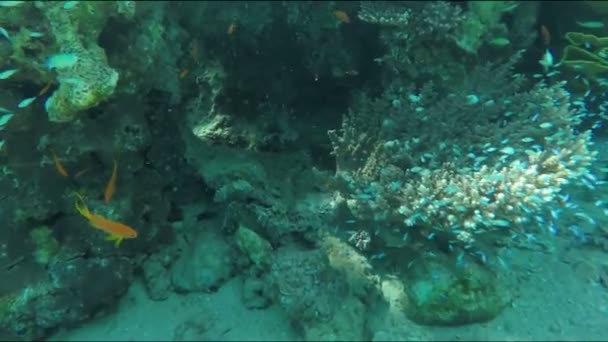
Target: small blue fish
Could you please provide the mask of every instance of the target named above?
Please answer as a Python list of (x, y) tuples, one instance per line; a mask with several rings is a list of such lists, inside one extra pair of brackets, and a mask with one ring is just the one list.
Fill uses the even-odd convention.
[(0, 80), (8, 79), (9, 78), (13, 75), (19, 70), (17, 69), (10, 69), (0, 72)]
[(558, 232), (556, 223), (553, 221), (551, 221), (548, 228), (552, 235), (557, 235)]
[(507, 264), (503, 259), (498, 256), (496, 257), (498, 261), (500, 266), (501, 266), (506, 270), (510, 269), (509, 268)]
[(483, 264), (486, 264), (487, 263), (487, 259), (486, 255), (482, 252), (481, 251), (478, 251), (474, 252), (474, 254), (479, 256), (480, 257)]
[(23, 100), (18, 104), (18, 108), (24, 108), (28, 106), (35, 101), (37, 97), (31, 97)]
[(0, 1), (0, 7), (14, 7), (20, 5), (26, 1)]
[(50, 108), (52, 104), (52, 102), (53, 96), (49, 96), (51, 97), (48, 97), (44, 104), (45, 109), (48, 114)]
[(595, 225), (596, 225), (596, 221), (590, 216), (586, 214), (581, 212), (578, 212), (574, 214), (576, 216), (584, 219), (588, 221), (590, 224)]
[(552, 218), (556, 220), (559, 219), (561, 212), (561, 210), (559, 209), (552, 209), (550, 210)]
[(576, 24), (584, 28), (589, 28), (594, 29), (603, 28), (604, 26), (604, 22), (600, 21), (595, 21), (591, 20), (589, 21), (576, 21)]
[(574, 235), (575, 237), (581, 239), (582, 241), (586, 241), (586, 237), (585, 235), (580, 229), (577, 225), (573, 225), (568, 228), (569, 232), (570, 230)]
[(479, 98), (476, 95), (472, 94), (466, 96), (466, 104), (470, 105), (474, 105), (480, 102)]
[(591, 182), (584, 178), (582, 179), (581, 180), (583, 184), (584, 185), (588, 188), (592, 190), (596, 189), (595, 188), (595, 187)]
[(370, 260), (374, 260), (376, 259), (380, 260), (384, 258), (385, 257), (385, 253), (384, 252), (380, 252), (380, 253), (372, 255), (371, 257), (370, 255)]
[(12, 42), (12, 40), (7, 30), (0, 26), (0, 35), (1, 35), (11, 42)]
[(61, 54), (57, 54), (52, 56), (47, 59), (46, 65), (49, 70), (56, 69), (68, 68), (73, 66), (77, 63), (78, 59), (77, 55), (73, 53), (63, 53)]
[(63, 10), (64, 9), (68, 10), (74, 8), (80, 1), (73, 0), (75, 1), (65, 1), (63, 6)]
[(11, 119), (14, 115), (11, 113), (7, 113), (0, 117), (0, 130), (4, 128), (4, 127)]
[(457, 264), (462, 264), (464, 258), (464, 254), (465, 254), (463, 250), (457, 257)]

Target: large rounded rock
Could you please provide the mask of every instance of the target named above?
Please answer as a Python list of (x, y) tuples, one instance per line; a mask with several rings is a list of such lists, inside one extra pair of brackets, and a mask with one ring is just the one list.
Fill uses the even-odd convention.
[(410, 302), (407, 309), (407, 315), (413, 320), (421, 324), (440, 325), (454, 325), (467, 324), (488, 321), (497, 316), (510, 301), (510, 296), (504, 288), (500, 286), (494, 274), (475, 264), (468, 264), (465, 268), (453, 269), (441, 264), (432, 262), (416, 268), (415, 280), (409, 286), (409, 294)]
[(172, 270), (172, 282), (175, 290), (180, 292), (213, 291), (217, 289), (223, 282), (229, 278), (233, 268), (233, 252), (230, 246), (218, 234), (211, 232), (205, 232), (200, 234), (196, 240), (190, 246), (180, 257), (176, 262)]

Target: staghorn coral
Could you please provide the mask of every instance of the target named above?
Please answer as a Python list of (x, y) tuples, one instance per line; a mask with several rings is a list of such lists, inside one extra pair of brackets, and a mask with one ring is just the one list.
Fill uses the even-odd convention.
[(341, 136), (335, 131), (329, 132), (338, 162), (338, 178), (342, 183), (341, 191), (351, 212), (359, 219), (386, 224), (406, 232), (413, 227), (420, 227), (424, 237), (432, 238), (435, 232), (447, 235), (469, 246), (480, 233), (499, 230), (526, 233), (534, 232), (535, 223), (543, 224), (548, 210), (556, 210), (568, 200), (559, 193), (564, 185), (573, 182), (579, 184), (593, 182), (594, 178), (588, 170), (597, 153), (590, 151), (591, 131), (577, 132), (576, 128), (584, 114), (569, 109), (569, 93), (562, 89), (562, 84), (550, 86), (539, 84), (527, 91), (522, 90), (522, 78), (516, 74), (512, 82), (507, 76), (516, 58), (500, 67), (477, 67), (463, 84), (454, 85), (455, 91), (441, 97), (428, 84), (419, 93), (399, 87), (390, 88), (382, 98), (372, 101), (365, 99), (344, 120)]
[(385, 65), (392, 74), (386, 76), (389, 80), (396, 73), (415, 80), (440, 78), (446, 80), (451, 78), (460, 79), (464, 73), (463, 67), (465, 63), (459, 55), (461, 49), (454, 43), (459, 40), (458, 35), (466, 17), (462, 10), (459, 6), (446, 2), (362, 2), (358, 16), (360, 20), (378, 26), (380, 30), (380, 40), (386, 48), (386, 55), (376, 59), (377, 62)]

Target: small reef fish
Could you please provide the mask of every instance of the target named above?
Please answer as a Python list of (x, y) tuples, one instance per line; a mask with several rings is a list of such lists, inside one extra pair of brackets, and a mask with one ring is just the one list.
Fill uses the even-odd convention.
[(69, 174), (57, 156), (53, 150), (50, 150), (53, 157), (53, 159), (56, 171), (62, 176), (65, 177), (69, 177)]
[(235, 22), (232, 22), (229, 26), (227, 30), (227, 33), (229, 36), (234, 34), (236, 30), (237, 26)]
[(466, 104), (469, 105), (474, 105), (478, 103), (480, 101), (477, 95), (471, 94), (466, 96)]
[(117, 163), (115, 159), (113, 161), (113, 171), (111, 177), (108, 182), (105, 189), (104, 194), (104, 201), (107, 205), (109, 203), (116, 189), (117, 171)]
[(50, 57), (48, 59), (46, 62), (46, 66), (49, 70), (56, 69), (68, 68), (74, 66), (78, 60), (78, 56), (73, 53), (63, 53), (61, 54), (57, 54)]
[(179, 78), (182, 79), (186, 77), (189, 73), (189, 70), (187, 69), (182, 69), (179, 74)]
[(493, 39), (489, 41), (489, 43), (494, 46), (500, 47), (509, 45), (510, 43), (509, 39), (504, 37), (498, 37)]
[(515, 149), (512, 147), (508, 146), (501, 149), (500, 152), (507, 155), (513, 155), (515, 153)]
[(48, 97), (44, 104), (45, 111), (48, 113), (50, 109), (53, 102), (52, 103), (53, 96), (51, 95), (52, 96)]
[(0, 26), (0, 35), (1, 35), (11, 42), (12, 42), (12, 40), (7, 30)]
[(549, 49), (546, 49), (545, 53), (544, 54), (539, 62), (543, 68), (545, 72), (547, 72), (549, 68), (553, 66), (554, 64), (554, 59)]
[(53, 83), (53, 81), (50, 81), (39, 91), (38, 96), (41, 96), (47, 93), (51, 87)]
[(549, 46), (551, 41), (551, 36), (550, 32), (546, 26), (545, 25), (541, 25), (540, 29), (540, 33), (541, 39), (544, 45), (545, 46)]
[(0, 7), (14, 7), (22, 4), (26, 1), (0, 1)]
[(80, 1), (65, 1), (63, 5), (63, 9), (69, 10), (70, 9), (74, 8)]
[(11, 119), (11, 118), (15, 115), (9, 112), (5, 112), (4, 115), (0, 116), (0, 130), (4, 129), (4, 127)]
[(137, 231), (131, 227), (122, 223), (114, 221), (99, 215), (93, 214), (88, 208), (81, 194), (76, 193), (75, 206), (79, 213), (86, 218), (93, 227), (101, 230), (109, 234), (106, 240), (115, 241), (115, 246), (118, 247), (123, 239), (127, 239), (136, 238), (138, 235)]
[(349, 15), (344, 11), (340, 10), (333, 11), (335, 16), (338, 20), (339, 21), (343, 23), (350, 23), (351, 20)]
[(10, 69), (0, 72), (0, 80), (4, 80), (9, 78), (15, 74), (18, 70), (19, 69)]
[(23, 100), (18, 104), (18, 108), (24, 108), (28, 106), (35, 101), (37, 97), (31, 97)]
[(598, 28), (602, 28), (605, 26), (604, 22), (600, 21), (576, 21), (576, 24), (581, 27), (585, 28), (589, 28), (593, 29)]

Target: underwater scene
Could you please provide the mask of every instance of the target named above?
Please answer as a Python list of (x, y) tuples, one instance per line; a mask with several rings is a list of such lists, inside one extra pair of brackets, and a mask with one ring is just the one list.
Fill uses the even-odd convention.
[(0, 1), (0, 341), (481, 341), (608, 340), (608, 1)]

